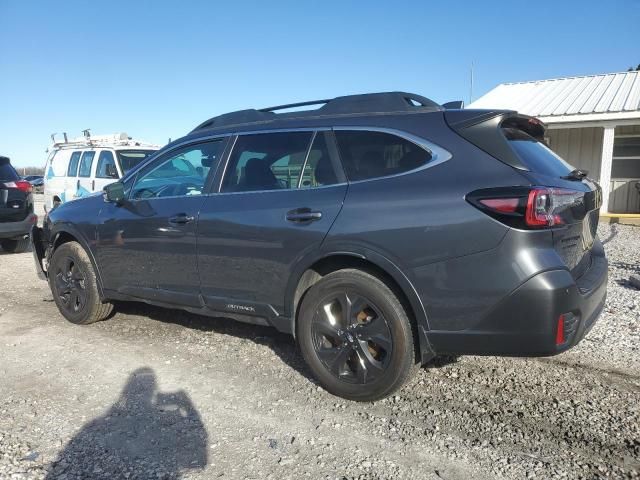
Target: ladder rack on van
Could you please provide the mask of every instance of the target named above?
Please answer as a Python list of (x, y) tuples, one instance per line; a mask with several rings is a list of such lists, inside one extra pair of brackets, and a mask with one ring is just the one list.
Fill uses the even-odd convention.
[(69, 140), (65, 131), (63, 134), (64, 141), (57, 141), (55, 137), (56, 133), (51, 134), (52, 143), (51, 148), (54, 149), (81, 148), (109, 147), (120, 146), (128, 146), (145, 147), (158, 148), (158, 146), (153, 144), (134, 140), (124, 132), (110, 135), (105, 135), (91, 136), (88, 129), (83, 131), (84, 137)]

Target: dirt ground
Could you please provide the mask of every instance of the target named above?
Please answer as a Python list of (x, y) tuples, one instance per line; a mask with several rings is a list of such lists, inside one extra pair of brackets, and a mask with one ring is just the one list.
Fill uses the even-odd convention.
[(0, 478), (203, 478), (411, 478), (435, 480), (505, 478), (640, 478), (640, 292), (624, 282), (628, 275), (639, 270), (640, 228), (604, 225), (600, 227), (612, 265), (606, 311), (589, 336), (576, 349), (555, 357), (535, 359), (471, 357), (439, 359), (421, 370), (415, 380), (391, 399), (363, 404), (345, 401), (323, 391), (310, 376), (292, 338), (269, 329), (137, 304), (120, 304), (113, 319), (82, 328), (66, 322), (57, 311), (46, 283), (37, 279), (31, 253), (11, 255), (0, 252)]

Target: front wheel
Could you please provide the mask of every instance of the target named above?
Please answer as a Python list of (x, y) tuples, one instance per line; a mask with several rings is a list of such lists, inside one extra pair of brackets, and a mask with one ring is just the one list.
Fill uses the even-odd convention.
[(63, 244), (55, 250), (50, 261), (48, 271), (49, 284), (56, 304), (62, 315), (69, 321), (76, 324), (90, 324), (107, 318), (113, 309), (113, 304), (102, 302), (99, 295), (95, 273), (89, 257), (81, 245), (76, 242), (69, 242)]
[(372, 401), (386, 397), (402, 386), (412, 373), (416, 364), (412, 326), (406, 312), (398, 298), (386, 284), (376, 277), (360, 270), (347, 269), (331, 273), (310, 288), (304, 297), (299, 312), (297, 330), (298, 341), (305, 360), (323, 387), (332, 394), (356, 401)]

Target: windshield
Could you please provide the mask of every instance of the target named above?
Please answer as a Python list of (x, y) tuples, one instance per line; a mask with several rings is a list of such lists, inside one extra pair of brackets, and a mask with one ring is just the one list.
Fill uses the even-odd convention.
[(148, 158), (148, 157), (156, 152), (156, 150), (118, 150), (117, 153), (118, 159), (123, 175), (125, 174)]
[(514, 128), (502, 128), (505, 136), (522, 161), (530, 171), (544, 175), (555, 177), (562, 177), (568, 175), (574, 168), (545, 145), (521, 130)]

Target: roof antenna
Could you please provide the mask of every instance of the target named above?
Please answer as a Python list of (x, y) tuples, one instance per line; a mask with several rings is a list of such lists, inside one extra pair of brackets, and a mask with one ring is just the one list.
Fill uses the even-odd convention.
[(471, 104), (472, 103), (473, 95), (474, 73), (474, 64), (472, 60), (470, 67), (470, 85), (469, 100), (469, 104)]
[(83, 136), (84, 134), (85, 139), (90, 140), (90, 129), (84, 129), (86, 130), (82, 130)]

